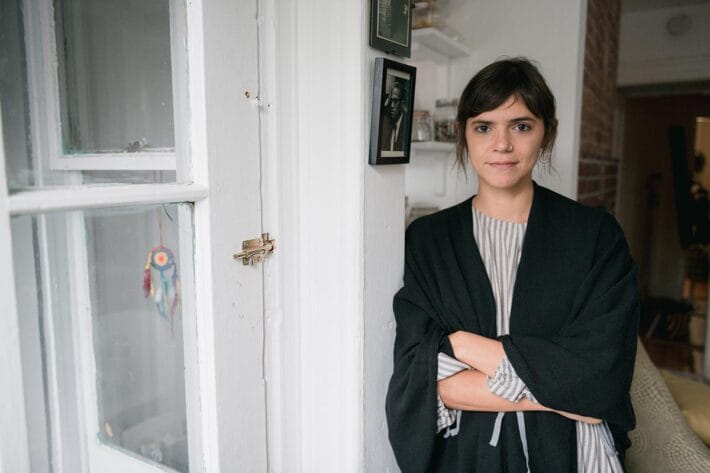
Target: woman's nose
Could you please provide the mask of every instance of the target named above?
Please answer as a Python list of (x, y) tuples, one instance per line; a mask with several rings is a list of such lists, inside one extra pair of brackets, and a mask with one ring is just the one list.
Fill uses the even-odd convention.
[(496, 137), (494, 145), (495, 145), (495, 151), (503, 153), (512, 152), (512, 143), (511, 138), (509, 134), (506, 129), (506, 131), (500, 131), (496, 133)]

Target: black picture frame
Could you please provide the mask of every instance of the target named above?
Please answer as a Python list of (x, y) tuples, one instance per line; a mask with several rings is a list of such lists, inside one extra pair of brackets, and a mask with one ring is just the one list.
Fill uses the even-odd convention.
[(375, 165), (408, 163), (410, 159), (411, 147), (411, 137), (414, 97), (416, 78), (416, 68), (383, 57), (379, 57), (375, 60), (370, 139), (369, 164)]
[(370, 46), (386, 53), (402, 57), (409, 58), (411, 53), (411, 26), (412, 4), (411, 0), (370, 0), (370, 35), (369, 42)]

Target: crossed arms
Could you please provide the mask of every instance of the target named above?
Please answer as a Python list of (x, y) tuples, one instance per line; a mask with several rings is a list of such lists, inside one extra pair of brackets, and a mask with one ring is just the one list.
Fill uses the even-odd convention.
[(488, 377), (493, 377), (498, 366), (506, 355), (501, 342), (472, 333), (463, 331), (457, 331), (448, 336), (456, 358), (474, 368), (473, 370), (465, 370), (437, 382), (437, 391), (445, 406), (451, 409), (474, 411), (505, 412), (518, 411), (541, 411), (554, 412), (570, 419), (592, 424), (598, 424), (602, 420), (548, 408), (525, 397), (516, 402), (509, 401), (491, 392), (488, 387)]

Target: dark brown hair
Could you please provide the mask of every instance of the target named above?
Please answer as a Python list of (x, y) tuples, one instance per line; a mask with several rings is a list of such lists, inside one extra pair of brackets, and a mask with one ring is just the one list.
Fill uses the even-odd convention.
[(545, 124), (541, 161), (549, 163), (549, 159), (557, 133), (556, 102), (544, 78), (530, 60), (521, 57), (498, 60), (490, 64), (478, 72), (470, 81), (460, 96), (456, 121), (456, 158), (459, 165), (464, 169), (467, 161), (467, 149), (465, 133), (466, 121), (470, 118), (497, 108), (512, 96), (522, 99), (528, 109)]

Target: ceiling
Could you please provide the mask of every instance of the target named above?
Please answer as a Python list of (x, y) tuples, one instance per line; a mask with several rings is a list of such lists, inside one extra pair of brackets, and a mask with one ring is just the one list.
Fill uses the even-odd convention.
[(629, 12), (660, 9), (665, 8), (710, 3), (710, 0), (621, 0), (621, 8), (622, 12)]

